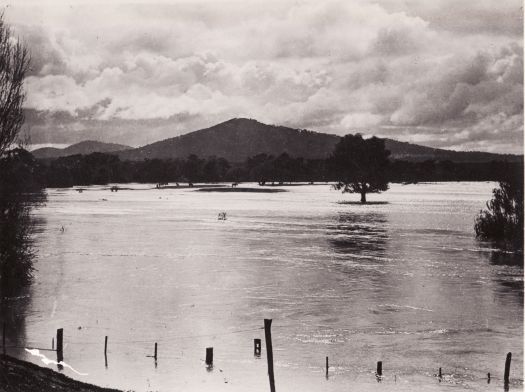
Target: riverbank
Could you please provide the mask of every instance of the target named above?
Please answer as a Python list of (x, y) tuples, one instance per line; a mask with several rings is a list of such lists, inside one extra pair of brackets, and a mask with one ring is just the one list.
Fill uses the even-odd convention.
[(198, 191), (205, 192), (238, 192), (261, 193), (273, 193), (286, 192), (286, 190), (282, 189), (277, 189), (255, 188), (244, 188), (228, 187), (230, 188), (224, 187), (211, 187), (209, 188), (203, 188), (197, 189)]
[(104, 388), (74, 380), (49, 368), (44, 368), (28, 362), (5, 355), (0, 357), (0, 391), (11, 392), (31, 392), (38, 391), (75, 392), (121, 392), (115, 389)]

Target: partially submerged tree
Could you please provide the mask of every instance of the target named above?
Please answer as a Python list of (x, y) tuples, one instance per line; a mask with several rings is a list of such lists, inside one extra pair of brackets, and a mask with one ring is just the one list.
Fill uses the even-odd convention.
[(31, 214), (32, 207), (43, 202), (46, 196), (36, 174), (37, 162), (29, 152), (19, 148), (8, 151), (0, 160), (0, 298), (14, 294), (22, 287), (28, 285), (32, 277), (34, 252), (33, 247), (33, 218)]
[(352, 135), (350, 134), (343, 137), (336, 146), (334, 151), (330, 159), (331, 166), (339, 181), (333, 186), (344, 193), (359, 193), (361, 196), (361, 203), (366, 203), (366, 193), (377, 193), (388, 190), (388, 181), (386, 177), (386, 169), (389, 163), (388, 158), (391, 152), (385, 149), (384, 140), (374, 137), (365, 140), (360, 134)]
[(523, 251), (524, 239), (524, 195), (523, 180), (522, 176), (518, 176), (500, 181), (499, 188), (493, 189), (493, 198), (487, 204), (486, 210), (482, 210), (477, 217), (475, 223), (475, 231), (478, 238), (497, 242), (505, 246), (509, 246), (519, 251)]
[(9, 26), (5, 23), (3, 14), (0, 14), (0, 156), (2, 156), (7, 149), (11, 147), (16, 140), (24, 120), (23, 105), (25, 98), (25, 94), (23, 88), (23, 82), (27, 72), (30, 58), (29, 53), (25, 45), (18, 39), (14, 38), (13, 34)]
[(0, 12), (0, 298), (30, 283), (33, 259), (30, 208), (38, 201), (31, 197), (35, 190), (41, 193), (41, 188), (34, 181), (35, 162), (30, 154), (23, 150), (11, 149), (17, 138), (24, 120), (23, 107), (25, 96), (23, 88), (23, 83), (29, 64), (29, 56), (27, 48), (17, 39), (13, 35), (11, 30), (4, 20), (4, 15)]

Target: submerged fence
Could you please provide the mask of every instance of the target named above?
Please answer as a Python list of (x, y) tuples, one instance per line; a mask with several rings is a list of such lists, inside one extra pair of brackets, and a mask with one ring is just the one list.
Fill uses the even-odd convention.
[[(6, 346), (6, 324), (4, 321), (2, 331), (2, 352), (5, 357), (7, 348), (20, 348), (56, 352), (58, 370), (62, 370), (64, 365), (69, 366), (64, 363), (64, 331), (62, 327), (56, 330), (56, 349), (55, 346), (55, 337), (52, 338), (51, 348), (12, 346)], [(271, 329), (272, 319), (264, 319), (264, 327), (232, 331), (226, 334), (264, 330), (267, 358), (268, 373), (270, 392), (276, 392), (275, 383), (273, 352)], [(504, 391), (508, 391), (510, 383), (510, 370), (512, 358), (512, 354), (510, 351), (506, 356), (504, 368), (504, 374), (503, 383)], [(205, 347), (205, 363), (207, 370), (213, 369), (213, 347)], [(260, 358), (262, 351), (261, 338), (255, 338), (253, 344), (254, 356)], [(383, 381), (383, 361), (378, 361), (376, 365), (375, 377), (377, 382)], [(104, 357), (106, 369), (108, 365), (108, 357), (107, 353), (108, 345), (108, 336), (104, 336)], [(157, 354), (158, 342), (154, 342), (153, 351), (153, 355), (147, 355), (147, 357), (153, 358), (156, 366), (158, 358)], [(325, 356), (325, 376), (328, 381), (329, 378), (329, 357)], [(441, 382), (444, 377), (440, 366), (435, 377)], [(489, 385), (492, 380), (499, 380), (493, 377), (489, 371), (485, 379)], [(209, 336), (211, 335), (195, 335), (190, 337), (196, 337)], [(134, 341), (129, 343), (146, 342), (144, 341)], [(220, 334), (212, 334), (215, 336)], [(397, 377), (394, 377), (395, 382)]]

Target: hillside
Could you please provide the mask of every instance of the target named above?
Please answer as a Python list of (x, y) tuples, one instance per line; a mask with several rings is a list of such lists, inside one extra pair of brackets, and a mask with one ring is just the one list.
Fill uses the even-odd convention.
[(263, 153), (277, 155), (285, 152), (292, 156), (312, 159), (317, 158), (326, 158), (333, 149), (339, 138), (337, 136), (280, 126), (266, 125), (250, 119), (233, 119), (211, 127), (173, 138), (168, 139), (135, 149), (118, 153), (122, 159), (138, 160), (148, 158), (184, 158), (191, 154), (203, 157), (213, 156), (222, 157), (231, 162), (242, 162), (248, 157)]
[(100, 152), (107, 153), (130, 149), (131, 147), (119, 144), (107, 143), (96, 141), (83, 141), (62, 149), (49, 147), (37, 149), (31, 152), (35, 158), (42, 159), (56, 158), (66, 156), (80, 154), (86, 155), (95, 152)]
[(509, 154), (500, 154), (472, 151), (457, 151), (433, 148), (389, 139), (385, 139), (385, 145), (387, 149), (391, 151), (391, 159), (399, 160), (418, 161), (432, 160), (441, 161), (449, 160), (455, 162), (489, 162), (495, 160), (520, 161), (524, 156)]
[[(158, 158), (186, 158), (189, 154), (194, 154), (200, 157), (216, 156), (225, 158), (231, 162), (242, 162), (248, 157), (263, 153), (274, 155), (279, 155), (285, 152), (292, 156), (313, 159), (325, 158), (329, 156), (338, 140), (339, 136), (286, 127), (263, 124), (251, 119), (236, 118), (211, 127), (157, 142), (139, 148), (122, 151), (118, 153), (122, 160), (138, 160)], [(391, 152), (391, 159), (415, 161), (434, 160), (449, 160), (457, 162), (488, 162), (494, 160), (500, 160), (519, 161), (523, 156), (495, 154), (480, 152), (459, 152), (433, 148), (397, 141), (390, 139), (385, 139), (386, 146)]]

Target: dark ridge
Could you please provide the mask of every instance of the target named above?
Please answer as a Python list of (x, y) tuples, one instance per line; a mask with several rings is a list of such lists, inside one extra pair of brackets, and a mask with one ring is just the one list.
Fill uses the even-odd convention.
[(55, 158), (79, 154), (86, 155), (94, 152), (109, 153), (131, 149), (131, 147), (125, 145), (88, 140), (89, 141), (83, 141), (62, 149), (50, 147), (46, 147), (35, 150), (31, 152), (34, 157), (38, 159), (44, 159)]
[[(154, 159), (185, 158), (192, 154), (204, 158), (214, 156), (224, 158), (230, 162), (242, 162), (251, 157), (261, 154), (277, 156), (286, 153), (292, 157), (301, 157), (307, 159), (325, 159), (331, 154), (340, 137), (336, 135), (327, 134), (281, 126), (263, 124), (253, 119), (235, 118), (207, 128), (160, 141), (141, 147), (118, 152), (119, 157), (123, 160), (135, 160)], [(397, 160), (418, 161), (428, 160), (462, 162), (488, 162), (496, 160), (518, 161), (524, 158), (520, 155), (500, 154), (481, 152), (462, 152), (433, 148), (389, 139), (385, 139), (386, 148), (391, 151), (391, 159)]]

